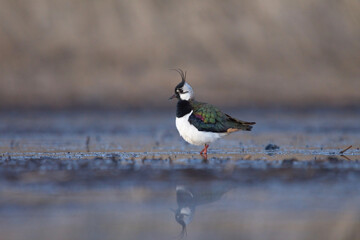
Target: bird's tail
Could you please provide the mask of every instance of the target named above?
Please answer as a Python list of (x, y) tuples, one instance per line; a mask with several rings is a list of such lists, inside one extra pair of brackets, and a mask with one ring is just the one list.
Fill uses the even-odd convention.
[(249, 122), (236, 119), (231, 117), (232, 116), (227, 115), (229, 118), (234, 124), (233, 128), (235, 129), (247, 131), (252, 131), (250, 130), (254, 127), (253, 126), (251, 126), (256, 124), (256, 122)]
[(253, 127), (252, 125), (257, 124), (254, 122), (241, 122), (243, 123), (239, 123), (238, 126), (239, 129), (247, 131), (251, 131)]

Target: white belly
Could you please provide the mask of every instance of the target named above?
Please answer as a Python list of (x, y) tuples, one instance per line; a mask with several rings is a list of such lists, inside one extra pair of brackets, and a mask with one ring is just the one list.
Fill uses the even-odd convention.
[(216, 133), (200, 131), (194, 126), (190, 124), (188, 120), (193, 111), (190, 112), (190, 113), (180, 118), (176, 118), (176, 126), (179, 133), (182, 138), (189, 143), (195, 145), (201, 145), (210, 143), (228, 134), (226, 133)]

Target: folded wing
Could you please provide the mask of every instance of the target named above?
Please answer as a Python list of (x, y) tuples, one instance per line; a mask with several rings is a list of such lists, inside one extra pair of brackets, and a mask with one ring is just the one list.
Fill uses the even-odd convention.
[(193, 125), (200, 131), (214, 132), (223, 133), (228, 133), (240, 130), (250, 131), (255, 122), (248, 122), (236, 119), (222, 112), (215, 107), (209, 104), (195, 101), (191, 101), (191, 105), (193, 110), (193, 112), (189, 118), (189, 122)]

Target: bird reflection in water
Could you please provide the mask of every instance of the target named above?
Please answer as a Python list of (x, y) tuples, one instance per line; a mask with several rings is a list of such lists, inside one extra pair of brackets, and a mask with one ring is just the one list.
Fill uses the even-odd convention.
[(197, 185), (190, 185), (192, 186), (178, 185), (176, 187), (176, 198), (178, 206), (176, 210), (172, 210), (174, 213), (176, 222), (180, 224), (182, 228), (182, 230), (178, 237), (181, 239), (187, 236), (187, 226), (193, 219), (195, 212), (197, 206), (214, 202), (220, 200), (222, 196), (232, 188), (229, 184), (213, 186), (205, 184), (201, 184)]

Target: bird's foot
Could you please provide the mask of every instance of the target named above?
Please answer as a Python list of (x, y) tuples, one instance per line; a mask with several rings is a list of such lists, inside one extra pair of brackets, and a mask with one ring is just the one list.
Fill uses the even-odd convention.
[(207, 154), (203, 154), (201, 155), (202, 159), (202, 163), (208, 163), (207, 156)]
[(210, 145), (206, 144), (205, 145), (204, 149), (199, 153), (202, 155), (207, 155), (207, 150), (209, 146)]

